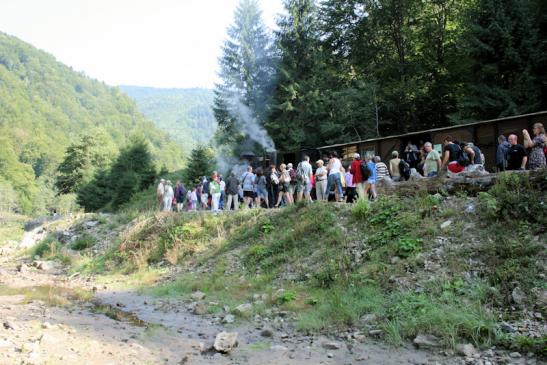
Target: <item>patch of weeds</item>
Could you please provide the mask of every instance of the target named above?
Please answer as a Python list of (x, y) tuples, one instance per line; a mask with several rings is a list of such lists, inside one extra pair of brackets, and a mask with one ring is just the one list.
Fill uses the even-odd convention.
[(277, 297), (277, 300), (278, 304), (283, 304), (291, 302), (295, 300), (296, 300), (297, 296), (295, 292), (291, 291), (285, 291), (284, 293)]
[(361, 220), (365, 220), (369, 216), (370, 210), (370, 204), (367, 199), (358, 199), (356, 203), (355, 202), (352, 209), (352, 213), (354, 217)]
[(97, 243), (97, 239), (93, 236), (89, 234), (85, 233), (84, 233), (75, 240), (70, 246), (71, 249), (79, 251), (87, 249), (92, 247), (96, 245)]
[(404, 237), (397, 240), (397, 254), (402, 257), (407, 257), (419, 251), (424, 240), (418, 238)]
[(497, 339), (497, 344), (509, 349), (523, 353), (527, 352), (531, 352), (535, 353), (543, 358), (547, 358), (547, 348), (545, 345), (547, 342), (547, 336), (537, 337), (539, 338), (534, 338), (522, 335), (500, 334)]

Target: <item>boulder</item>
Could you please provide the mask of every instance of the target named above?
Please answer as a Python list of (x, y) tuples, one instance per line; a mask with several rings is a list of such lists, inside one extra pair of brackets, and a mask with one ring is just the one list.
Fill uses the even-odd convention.
[(89, 229), (93, 228), (99, 224), (99, 222), (97, 221), (89, 221), (85, 222), (85, 228)]
[(418, 335), (413, 341), (414, 345), (415, 345), (420, 348), (433, 348), (440, 347), (441, 345), (439, 340), (436, 336), (432, 335)]
[(523, 304), (526, 300), (526, 296), (524, 292), (519, 288), (521, 287), (515, 287), (512, 292), (511, 294), (511, 298), (514, 303), (519, 306)]
[(222, 323), (229, 324), (234, 323), (235, 321), (235, 316), (231, 314), (227, 314), (222, 320)]
[(216, 335), (213, 347), (217, 351), (223, 353), (230, 353), (238, 344), (237, 337), (238, 339), (238, 332), (222, 332)]
[(273, 337), (274, 333), (272, 329), (270, 328), (265, 328), (261, 331), (260, 335), (263, 337), (267, 337), (269, 338)]

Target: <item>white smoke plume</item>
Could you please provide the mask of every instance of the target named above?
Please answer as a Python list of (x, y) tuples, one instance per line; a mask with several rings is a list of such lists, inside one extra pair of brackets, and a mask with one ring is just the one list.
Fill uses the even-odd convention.
[(232, 117), (237, 120), (238, 126), (244, 134), (248, 135), (250, 139), (260, 145), (266, 152), (273, 152), (276, 150), (274, 142), (265, 129), (255, 117), (249, 107), (244, 104), (239, 96), (235, 95), (231, 98), (230, 103), (231, 107), (229, 111)]

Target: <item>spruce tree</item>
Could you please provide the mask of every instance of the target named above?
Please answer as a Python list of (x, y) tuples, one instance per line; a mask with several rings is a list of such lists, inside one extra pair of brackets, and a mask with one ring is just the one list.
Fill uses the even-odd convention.
[(187, 166), (184, 171), (185, 182), (190, 186), (198, 183), (201, 177), (205, 176), (209, 177), (215, 168), (214, 157), (212, 151), (208, 148), (202, 145), (200, 145), (193, 149), (189, 160)]
[[(263, 23), (258, 1), (254, 0), (241, 0), (235, 12), (235, 20), (228, 30), (228, 38), (223, 47), (223, 53), (219, 61), (221, 82), (215, 88), (214, 112), (218, 125), (216, 140), (219, 144), (232, 146), (236, 155), (243, 149), (254, 148), (249, 142), (255, 137), (248, 125), (251, 119), (259, 127), (263, 120), (268, 103), (273, 72), (272, 65), (270, 37)], [(242, 120), (242, 114), (246, 114), (247, 121)]]

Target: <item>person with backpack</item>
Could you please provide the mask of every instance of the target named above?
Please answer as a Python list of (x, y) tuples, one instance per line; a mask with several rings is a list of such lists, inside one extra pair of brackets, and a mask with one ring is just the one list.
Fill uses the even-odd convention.
[(457, 174), (465, 170), (466, 163), (467, 159), (464, 155), (462, 150), (458, 144), (454, 142), (451, 136), (447, 135), (444, 141), (444, 148), (442, 168), (443, 170), (446, 166), (448, 172), (453, 174)]
[(392, 156), (391, 160), (389, 162), (389, 169), (391, 177), (394, 182), (398, 182), (401, 181), (401, 174), (399, 166), (400, 166), (400, 162), (403, 161), (399, 158), (399, 154), (398, 151), (392, 151), (391, 157)]
[(256, 208), (260, 208), (264, 201), (266, 208), (268, 208), (269, 204), (266, 176), (265, 177), (262, 168), (258, 168), (256, 172), (256, 193), (255, 204)]
[(334, 184), (337, 190), (338, 194), (338, 198), (340, 202), (344, 202), (344, 195), (343, 191), (341, 178), (342, 164), (336, 152), (334, 151), (329, 154), (329, 161), (327, 167), (328, 173), (327, 188), (326, 193), (329, 194)]
[(507, 167), (507, 162), (508, 152), (510, 148), (510, 144), (509, 143), (504, 135), (500, 135), (498, 138), (498, 144), (496, 154), (496, 164), (497, 170), (498, 172), (505, 171)]
[(239, 207), (239, 195), (238, 195), (240, 184), (239, 179), (236, 177), (235, 172), (232, 171), (226, 183), (226, 205), (225, 210), (232, 210), (232, 202), (234, 206), (233, 210), (237, 211)]
[(315, 183), (316, 195), (317, 201), (328, 201), (327, 186), (327, 176), (328, 172), (324, 164), (324, 160), (319, 160), (316, 162), (317, 168), (315, 174)]
[(247, 171), (243, 174), (241, 179), (242, 183), (243, 195), (245, 206), (247, 208), (252, 206), (255, 196), (254, 192), (255, 188), (255, 177), (252, 166), (248, 166)]
[(372, 200), (375, 200), (377, 197), (376, 187), (377, 177), (377, 171), (376, 166), (373, 160), (373, 157), (366, 157), (366, 165), (368, 169), (368, 177), (363, 173), (363, 178), (367, 177), (365, 185), (365, 197), (369, 196), (369, 192)]
[(183, 210), (183, 206), (187, 192), (184, 186), (179, 179), (176, 183), (175, 193), (175, 197), (177, 205), (177, 211), (180, 212)]
[(359, 153), (355, 153), (353, 156), (353, 160), (350, 166), (349, 171), (353, 178), (353, 184), (355, 185), (355, 189), (357, 193), (358, 198), (365, 198), (365, 181), (362, 174), (361, 169), (361, 165), (363, 161), (362, 161)]
[(302, 161), (298, 164), (296, 172), (297, 176), (297, 201), (301, 201), (304, 197), (307, 201), (311, 201), (311, 183), (313, 171), (311, 164), (309, 163), (310, 157), (305, 155)]

